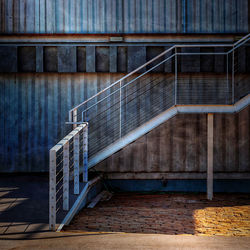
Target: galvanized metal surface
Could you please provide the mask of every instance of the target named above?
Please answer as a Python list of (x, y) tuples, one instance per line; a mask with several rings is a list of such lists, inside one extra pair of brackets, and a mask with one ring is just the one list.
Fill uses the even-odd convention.
[(96, 0), (21, 0), (0, 0), (0, 32), (3, 33), (224, 33), (249, 32), (249, 0), (229, 0), (225, 1), (219, 0), (159, 0), (106, 0), (104, 1)]

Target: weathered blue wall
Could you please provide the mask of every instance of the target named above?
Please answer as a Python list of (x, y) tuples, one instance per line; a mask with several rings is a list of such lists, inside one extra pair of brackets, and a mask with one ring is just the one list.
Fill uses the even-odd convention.
[[(172, 118), (125, 147), (97, 165), (95, 169), (106, 174), (110, 179), (159, 179), (163, 178), (170, 179), (198, 179), (206, 178), (207, 162), (207, 114), (180, 114)], [(250, 105), (236, 114), (214, 114), (214, 161), (213, 165), (215, 178), (236, 178), (249, 176), (250, 168)]]
[(70, 132), (71, 126), (64, 123), (68, 120), (68, 111), (73, 107), (102, 89), (122, 76), (121, 74), (78, 74), (39, 73), (35, 74), (29, 73), (21, 74), (0, 74), (0, 172), (39, 172), (48, 171), (48, 153), (50, 148), (63, 138), (66, 134)]
[[(168, 180), (165, 183), (161, 180), (107, 180), (106, 183), (107, 187), (111, 190), (113, 190), (116, 192), (176, 192), (206, 192), (206, 180), (194, 179), (196, 180)], [(250, 180), (233, 180), (228, 179), (226, 180), (214, 180), (214, 192), (224, 192), (228, 193), (233, 192), (250, 193)]]
[(0, 0), (0, 33), (238, 33), (236, 32), (244, 33), (249, 32), (249, 0)]
[[(9, 73), (1, 73), (0, 78), (0, 172), (39, 172), (48, 171), (48, 163), (49, 149), (57, 143), (72, 127), (64, 123), (68, 120), (68, 110), (107, 86), (125, 74), (114, 73)], [(155, 173), (162, 174), (167, 173), (206, 173), (206, 145), (207, 141), (206, 132), (207, 127), (206, 115), (181, 115), (173, 118), (110, 157), (101, 164), (105, 172), (112, 175), (116, 174), (125, 176), (129, 174), (135, 177), (139, 174), (149, 174), (152, 180)], [(237, 114), (215, 114), (215, 163), (214, 168), (216, 173), (240, 173), (244, 175), (250, 172), (250, 124), (250, 106)], [(192, 76), (189, 76), (189, 85), (192, 81)]]

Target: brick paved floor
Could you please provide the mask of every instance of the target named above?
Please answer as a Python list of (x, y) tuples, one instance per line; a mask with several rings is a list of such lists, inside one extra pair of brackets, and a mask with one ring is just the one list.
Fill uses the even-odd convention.
[(212, 202), (207, 200), (205, 194), (162, 194), (158, 195), (126, 194), (115, 194), (111, 200), (101, 202), (93, 209), (84, 208), (64, 230), (69, 231), (89, 231), (142, 233), (181, 234), (206, 235), (246, 236), (250, 236), (250, 195), (244, 194), (216, 194)]

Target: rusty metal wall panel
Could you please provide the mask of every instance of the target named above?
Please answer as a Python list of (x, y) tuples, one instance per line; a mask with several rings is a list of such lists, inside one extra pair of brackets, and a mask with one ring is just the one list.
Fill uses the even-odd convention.
[(249, 32), (249, 0), (229, 0), (225, 1), (219, 0), (177, 0), (128, 0), (124, 1), (108, 0), (104, 1), (96, 0), (10, 0), (0, 0), (0, 32), (3, 33), (110, 33), (226, 33)]

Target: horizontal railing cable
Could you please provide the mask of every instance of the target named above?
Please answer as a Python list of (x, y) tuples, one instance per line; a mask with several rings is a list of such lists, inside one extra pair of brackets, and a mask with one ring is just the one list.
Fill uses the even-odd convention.
[[(111, 84), (107, 87), (102, 90), (78, 105), (73, 108), (69, 111), (69, 117), (71, 122), (71, 114), (72, 112), (90, 101), (95, 98), (102, 93), (108, 90), (119, 83), (120, 82), (124, 80), (130, 76), (134, 74), (145, 67), (163, 56), (177, 48), (192, 48), (211, 47), (235, 47), (239, 46), (250, 38), (249, 34), (248, 34), (237, 42), (233, 44), (183, 44), (175, 45), (166, 50), (155, 57), (144, 64), (140, 66), (128, 74)], [(227, 52), (225, 53), (230, 53), (231, 51), (231, 50)]]

